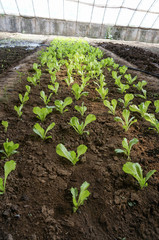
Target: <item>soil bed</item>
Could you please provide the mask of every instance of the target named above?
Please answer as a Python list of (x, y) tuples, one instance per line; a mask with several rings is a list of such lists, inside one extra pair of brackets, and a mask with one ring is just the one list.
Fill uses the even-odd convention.
[[(62, 67), (57, 74), (57, 80), (60, 84), (58, 95), (53, 95), (50, 105), (53, 105), (56, 99), (63, 99), (71, 95), (73, 102), (68, 108), (70, 110), (62, 115), (55, 111), (49, 115), (42, 125), (45, 129), (51, 122), (55, 122), (55, 127), (50, 133), (54, 139), (43, 142), (32, 130), (35, 123), (39, 122), (32, 111), (35, 106), (45, 107), (40, 97), (40, 91), (44, 90), (48, 96), (47, 86), (50, 80), (49, 73), (43, 68), (40, 86), (32, 86), (29, 101), (24, 105), (22, 119), (21, 121), (14, 110), (14, 105), (19, 105), (18, 93), (25, 93), (26, 76), (22, 76), (22, 83), (17, 81), (11, 95), (7, 96), (5, 101), (0, 102), (2, 120), (7, 120), (9, 123), (8, 132), (5, 134), (0, 124), (0, 149), (4, 148), (2, 144), (8, 139), (20, 144), (19, 153), (14, 155), (11, 159), (15, 160), (17, 164), (16, 170), (9, 175), (5, 194), (1, 195), (0, 216), (0, 239), (27, 240), (109, 240), (157, 240), (159, 235), (159, 145), (159, 135), (152, 130), (147, 129), (150, 125), (137, 114), (133, 114), (139, 121), (132, 125), (126, 134), (120, 124), (114, 121), (113, 116), (109, 114), (107, 109), (103, 104), (95, 90), (96, 86), (92, 79), (86, 89), (89, 93), (88, 97), (83, 97), (77, 101), (63, 80), (67, 74), (66, 68)], [(131, 153), (132, 161), (140, 163), (145, 175), (149, 170), (156, 169), (156, 173), (150, 178), (148, 187), (141, 190), (136, 182), (131, 176), (124, 173), (121, 166), (127, 161), (124, 155), (115, 155), (114, 149), (122, 147), (121, 143), (124, 137), (130, 140), (135, 137), (139, 139), (139, 143), (134, 146)], [(75, 105), (81, 105), (83, 100), (88, 109), (83, 119), (90, 113), (95, 114), (97, 119), (86, 128), (90, 131), (90, 135), (79, 136), (69, 124), (70, 118), (74, 116), (81, 117), (74, 108)], [(80, 144), (84, 144), (89, 148), (85, 156), (74, 166), (68, 161), (58, 156), (55, 150), (58, 143), (63, 143), (68, 150), (76, 150)], [(91, 195), (77, 213), (72, 214), (72, 197), (70, 191), (71, 186), (79, 188), (84, 181), (89, 182)], [(122, 94), (118, 93), (111, 74), (105, 68), (104, 72), (109, 90), (108, 100), (122, 98)], [(148, 84), (145, 88), (148, 93), (148, 100), (153, 101), (158, 99), (159, 88), (154, 79), (148, 78)], [(0, 175), (3, 176), (4, 159), (0, 161)], [(144, 100), (136, 97), (132, 102), (137, 105)], [(121, 116), (122, 105), (118, 105), (116, 115)], [(151, 103), (147, 112), (154, 113), (155, 109)], [(147, 76), (139, 75), (138, 80), (147, 80)], [(134, 88), (130, 88), (126, 93), (135, 93)], [(129, 51), (125, 51), (121, 57), (126, 58)], [(36, 58), (30, 61), (30, 65), (37, 62)], [(31, 67), (27, 74), (32, 75), (33, 71)], [(79, 82), (79, 77), (75, 75), (75, 81)], [(137, 75), (132, 70), (132, 76)], [(159, 113), (155, 117), (159, 120)]]

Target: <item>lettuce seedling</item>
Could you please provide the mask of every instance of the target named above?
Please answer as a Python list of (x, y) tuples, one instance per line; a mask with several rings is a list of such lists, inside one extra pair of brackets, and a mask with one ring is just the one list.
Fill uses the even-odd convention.
[(68, 77), (64, 79), (64, 80), (69, 87), (74, 81), (74, 80), (72, 76), (68, 76)]
[(118, 89), (120, 93), (122, 93), (126, 92), (127, 88), (128, 90), (130, 86), (127, 84), (125, 84), (121, 83), (120, 79), (118, 78), (116, 78), (115, 83), (118, 87), (117, 89)]
[(88, 107), (84, 106), (84, 102), (83, 101), (82, 106), (75, 105), (75, 110), (77, 110), (81, 115), (82, 116), (83, 116), (85, 112), (87, 109), (87, 108)]
[(120, 75), (121, 76), (117, 76), (117, 71), (112, 71), (112, 75), (113, 79), (116, 79), (114, 80), (118, 82), (119, 81), (120, 81), (122, 76)]
[(29, 94), (31, 90), (31, 87), (28, 85), (25, 86), (25, 87), (28, 93)]
[(78, 133), (81, 135), (84, 133), (87, 133), (89, 136), (89, 131), (84, 131), (85, 127), (90, 123), (91, 123), (91, 122), (96, 120), (96, 116), (92, 114), (89, 114), (89, 116), (88, 114), (86, 118), (84, 123), (83, 121), (80, 125), (79, 120), (77, 117), (73, 117), (70, 119), (70, 123), (69, 123), (76, 131)]
[(126, 70), (127, 72), (128, 66), (127, 68), (124, 64), (124, 66), (119, 67), (120, 74), (125, 74)]
[(147, 102), (143, 102), (139, 105), (138, 106), (134, 105), (130, 105), (129, 107), (130, 111), (137, 112), (141, 114), (141, 117), (144, 117), (147, 112), (149, 105), (150, 105), (151, 101), (145, 101)]
[(109, 110), (108, 113), (115, 115), (115, 112), (117, 104), (117, 100), (116, 99), (112, 99), (111, 102), (111, 104), (108, 100), (104, 100), (103, 102), (105, 106), (109, 108), (110, 112)]
[(137, 77), (136, 75), (133, 79), (131, 75), (132, 74), (125, 74), (124, 76), (126, 79), (129, 85), (131, 85), (137, 78)]
[(46, 106), (51, 100), (51, 97), (53, 93), (50, 93), (48, 97), (46, 95), (44, 91), (41, 91), (40, 94), (41, 97), (40, 97), (43, 101)]
[(5, 162), (4, 169), (4, 182), (2, 178), (0, 178), (0, 195), (4, 194), (5, 192), (6, 182), (7, 178), (11, 171), (15, 170), (16, 166), (16, 165), (15, 161), (12, 160)]
[(158, 134), (159, 132), (159, 121), (156, 119), (154, 114), (151, 114), (145, 113), (144, 117), (146, 121), (148, 121), (151, 123), (152, 127), (153, 128), (149, 128), (155, 130)]
[(156, 108), (155, 112), (158, 113), (159, 113), (159, 100), (155, 100), (154, 103), (154, 105)]
[(22, 113), (23, 104), (22, 104), (18, 107), (19, 106), (14, 106), (14, 110), (16, 111), (19, 117), (21, 117), (23, 112)]
[(131, 174), (138, 182), (142, 190), (144, 186), (145, 187), (149, 185), (148, 184), (147, 182), (150, 177), (156, 172), (156, 170), (152, 170), (147, 173), (146, 177), (143, 177), (143, 171), (139, 163), (136, 163), (128, 162), (123, 165), (123, 171), (128, 174)]
[(35, 86), (38, 84), (37, 78), (34, 76), (32, 77), (27, 77), (27, 81), (31, 83)]
[(52, 136), (46, 136), (47, 132), (51, 130), (55, 125), (54, 121), (53, 123), (52, 123), (48, 126), (46, 130), (43, 129), (40, 125), (41, 124), (36, 123), (33, 128), (33, 131), (38, 135), (42, 138), (40, 139), (46, 140), (52, 138)]
[(136, 117), (131, 117), (129, 120), (130, 112), (130, 111), (126, 109), (124, 109), (122, 113), (122, 115), (124, 119), (123, 121), (123, 119), (119, 117), (115, 117), (114, 120), (121, 123), (123, 128), (123, 130), (124, 128), (126, 132), (132, 124), (138, 121), (136, 120), (138, 119), (133, 119)]
[(98, 92), (102, 99), (104, 101), (108, 93), (109, 89), (107, 88), (101, 87), (100, 86), (98, 90), (97, 87), (95, 90)]
[(41, 120), (42, 122), (45, 121), (47, 115), (51, 113), (52, 111), (52, 109), (45, 107), (47, 108), (34, 107), (33, 109), (33, 113), (37, 115), (37, 118)]
[(24, 105), (29, 99), (29, 93), (27, 92), (26, 91), (23, 98), (22, 94), (19, 94), (19, 98), (22, 105)]
[(67, 111), (68, 111), (68, 109), (64, 109), (65, 107), (71, 104), (72, 104), (72, 98), (71, 97), (67, 97), (63, 100), (65, 101), (59, 100), (55, 100), (54, 105), (55, 103), (55, 107), (50, 107), (53, 108), (54, 108), (62, 114)]
[[(74, 207), (73, 208), (73, 212), (75, 213), (81, 205), (83, 205), (85, 200), (87, 200), (87, 199), (90, 195), (91, 194), (87, 189), (90, 185), (89, 183), (85, 181), (81, 186), (80, 188), (80, 192), (79, 197), (78, 196), (78, 192), (77, 188), (73, 188), (73, 186), (70, 190), (72, 195), (72, 199)], [(78, 197), (78, 201), (77, 198), (77, 196)]]
[(57, 94), (59, 87), (59, 83), (57, 82), (55, 82), (54, 85), (48, 85), (48, 89), (49, 89), (55, 93), (56, 94)]
[(143, 80), (141, 83), (140, 81), (135, 85), (134, 83), (133, 86), (134, 87), (138, 89), (138, 91), (142, 91), (144, 86), (148, 85), (147, 84), (147, 82)]
[(137, 138), (134, 138), (129, 141), (129, 144), (127, 138), (124, 138), (122, 142), (122, 145), (124, 149), (115, 149), (115, 152), (118, 153), (123, 153), (127, 156), (127, 160), (130, 161), (131, 160), (130, 155), (131, 149), (133, 145), (138, 143), (139, 142)]
[(124, 100), (120, 98), (117, 100), (122, 103), (123, 103), (125, 109), (126, 108), (127, 108), (128, 105), (132, 103), (133, 102), (129, 102), (134, 99), (134, 95), (132, 94), (125, 94), (124, 99)]
[(76, 100), (78, 100), (82, 97), (80, 96), (87, 96), (88, 94), (88, 92), (82, 92), (84, 88), (82, 85), (80, 86), (76, 83), (72, 85), (72, 92), (74, 95)]
[(56, 153), (61, 156), (67, 159), (72, 162), (73, 166), (74, 165), (79, 161), (79, 157), (84, 154), (87, 150), (87, 147), (85, 145), (81, 145), (77, 147), (77, 153), (76, 155), (75, 151), (68, 151), (66, 148), (63, 144), (58, 144), (56, 148)]
[(147, 99), (147, 91), (143, 89), (141, 90), (143, 94), (144, 95), (140, 94), (136, 94), (134, 95), (143, 99)]
[(1, 154), (2, 153), (8, 158), (12, 155), (16, 153), (18, 152), (16, 151), (19, 147), (19, 144), (18, 143), (16, 144), (15, 145), (13, 141), (8, 142), (8, 137), (6, 141), (6, 142), (3, 143), (4, 150), (0, 150)]
[(8, 121), (3, 121), (1, 122), (3, 127), (4, 127), (4, 132), (7, 133), (8, 125)]

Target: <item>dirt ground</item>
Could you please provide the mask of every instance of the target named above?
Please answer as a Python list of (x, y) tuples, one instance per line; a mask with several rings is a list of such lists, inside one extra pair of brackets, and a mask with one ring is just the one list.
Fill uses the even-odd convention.
[[(50, 105), (57, 99), (64, 99), (68, 96), (72, 96), (73, 102), (68, 108), (70, 110), (62, 115), (54, 110), (43, 124), (44, 129), (53, 121), (56, 125), (50, 132), (53, 138), (44, 142), (33, 133), (33, 125), (38, 122), (32, 110), (35, 106), (45, 107), (40, 98), (40, 91), (44, 90), (48, 95), (47, 85), (50, 80), (49, 73), (43, 67), (40, 87), (31, 86), (30, 100), (25, 104), (21, 121), (14, 110), (14, 105), (19, 105), (18, 93), (24, 94), (27, 76), (33, 74), (32, 65), (37, 61), (38, 53), (34, 54), (17, 63), (19, 71), (23, 73), (21, 81), (14, 66), (0, 75), (0, 83), (2, 87), (0, 106), (0, 120), (6, 120), (10, 123), (6, 134), (0, 124), (0, 150), (7, 138), (20, 145), (18, 154), (13, 155), (12, 159), (17, 163), (16, 169), (8, 178), (5, 195), (1, 195), (0, 214), (0, 240), (76, 240), (151, 240), (158, 240), (159, 230), (159, 135), (149, 128), (149, 123), (143, 120), (137, 113), (133, 114), (138, 121), (130, 127), (129, 131), (125, 133), (120, 124), (114, 121), (113, 116), (109, 114), (107, 109), (103, 104), (95, 90), (96, 86), (92, 80), (85, 90), (89, 92), (88, 98), (84, 97), (76, 101), (71, 91), (63, 80), (68, 75), (64, 66), (58, 73), (57, 77), (60, 87), (58, 95), (53, 95)], [(136, 182), (131, 176), (124, 173), (121, 166), (127, 161), (124, 155), (116, 154), (114, 150), (121, 147), (121, 143), (124, 137), (130, 140), (135, 137), (140, 141), (132, 149), (132, 161), (140, 163), (145, 175), (149, 170), (156, 169), (156, 173), (150, 178), (148, 187), (141, 190)], [(145, 69), (158, 74), (159, 55), (148, 51), (138, 50), (134, 47), (127, 49), (126, 45), (113, 44), (100, 45), (114, 52), (127, 61), (132, 60), (135, 51), (135, 60), (131, 63), (141, 69)], [(81, 117), (74, 108), (76, 104), (81, 105), (83, 101), (87, 107), (87, 111), (83, 119), (90, 113), (95, 114), (97, 119), (86, 128), (91, 132), (89, 136), (85, 135), (79, 136), (68, 123), (72, 116)], [(58, 143), (63, 143), (70, 150), (74, 150), (81, 144), (85, 144), (88, 148), (86, 155), (74, 166), (68, 161), (58, 156), (55, 150)], [(77, 213), (72, 213), (72, 199), (70, 187), (79, 187), (85, 181), (89, 182), (91, 195)], [(137, 75), (139, 80), (145, 80), (149, 83), (145, 88), (147, 92), (147, 100), (153, 101), (159, 99), (159, 79), (136, 71), (128, 70), (133, 76)], [(113, 79), (107, 69), (103, 69), (109, 91), (108, 100), (124, 97), (116, 90)], [(122, 105), (118, 104), (116, 115), (121, 116)], [(3, 176), (3, 167), (5, 160), (0, 161), (0, 175)], [(137, 105), (143, 101), (141, 98), (136, 98), (132, 101)], [(154, 113), (155, 109), (151, 103), (147, 112)], [(6, 54), (0, 53), (1, 59), (6, 60)], [(134, 88), (130, 88), (126, 93), (134, 93)], [(159, 121), (159, 113), (155, 116)], [(79, 76), (74, 80), (79, 81)], [(119, 59), (120, 64), (124, 63)]]

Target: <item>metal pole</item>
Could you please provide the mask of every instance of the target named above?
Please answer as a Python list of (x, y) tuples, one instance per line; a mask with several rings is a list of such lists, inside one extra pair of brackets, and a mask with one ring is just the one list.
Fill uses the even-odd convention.
[(19, 7), (17, 1), (18, 0), (15, 0), (15, 1), (18, 11), (20, 17), (20, 12)]
[(122, 5), (121, 3), (120, 9), (117, 16), (115, 24), (116, 27), (116, 25), (121, 11), (121, 7), (122, 7), (125, 1), (126, 0), (123, 0)]
[(5, 11), (2, 3), (1, 0), (0, 1), (0, 3), (2, 7), (4, 14), (6, 14), (6, 12)]

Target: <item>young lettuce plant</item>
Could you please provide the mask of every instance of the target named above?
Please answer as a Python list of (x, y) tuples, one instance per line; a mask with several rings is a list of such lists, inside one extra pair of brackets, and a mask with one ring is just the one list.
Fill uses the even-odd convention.
[(28, 85), (25, 86), (27, 92), (28, 92), (29, 95), (31, 90), (31, 87)]
[(48, 85), (48, 89), (55, 93), (56, 94), (57, 94), (59, 87), (59, 83), (57, 82), (55, 82), (54, 85)]
[(110, 112), (109, 110), (108, 113), (115, 115), (116, 108), (117, 104), (117, 100), (116, 99), (112, 99), (110, 103), (108, 100), (104, 100), (103, 102), (105, 106), (109, 108)]
[(14, 106), (14, 109), (17, 113), (20, 119), (21, 115), (22, 117), (23, 111), (22, 113), (23, 104), (19, 105), (21, 106)]
[(130, 112), (130, 111), (126, 109), (124, 109), (122, 113), (122, 117), (123, 115), (124, 121), (123, 119), (119, 117), (115, 117), (114, 120), (121, 123), (123, 128), (124, 130), (125, 128), (125, 132), (128, 131), (129, 127), (134, 123), (137, 122), (137, 119), (133, 119), (136, 117), (131, 117), (129, 120)]
[(3, 127), (4, 127), (4, 132), (7, 133), (8, 125), (8, 121), (3, 121), (1, 122)]
[(131, 85), (137, 78), (137, 77), (136, 75), (133, 79), (131, 75), (132, 74), (125, 74), (124, 76), (126, 79), (129, 85)]
[(31, 83), (35, 86), (39, 83), (37, 80), (38, 79), (34, 76), (32, 77), (27, 77), (27, 81)]
[(127, 160), (130, 161), (131, 160), (130, 155), (131, 149), (133, 145), (138, 143), (139, 142), (137, 138), (134, 138), (129, 141), (129, 144), (127, 138), (124, 138), (122, 142), (122, 145), (124, 149), (115, 149), (115, 152), (118, 153), (123, 153), (127, 156)]
[(118, 77), (115, 81), (115, 83), (118, 87), (117, 90), (118, 88), (119, 92), (123, 94), (125, 91), (126, 93), (127, 88), (128, 90), (130, 86), (127, 84), (125, 84), (121, 83), (120, 79)]
[(139, 97), (143, 99), (147, 99), (147, 91), (143, 89), (141, 90), (143, 94), (144, 95), (140, 94), (135, 94), (136, 97)]
[(79, 145), (77, 148), (77, 155), (75, 151), (68, 151), (64, 145), (62, 144), (58, 144), (56, 148), (56, 153), (61, 156), (67, 159), (72, 162), (73, 166), (74, 165), (79, 161), (79, 157), (84, 154), (87, 151), (87, 147), (84, 145)]
[(132, 103), (133, 102), (129, 102), (134, 99), (134, 95), (132, 94), (125, 94), (124, 99), (124, 100), (120, 98), (117, 100), (122, 103), (123, 103), (125, 109), (126, 108), (127, 108), (128, 105)]
[(23, 97), (22, 94), (19, 94), (19, 98), (22, 105), (24, 105), (29, 99), (29, 93), (27, 92), (26, 91)]
[(121, 74), (125, 74), (126, 70), (127, 72), (128, 66), (127, 68), (124, 64), (124, 66), (122, 66), (118, 68), (120, 73)]
[(76, 100), (78, 100), (82, 97), (80, 96), (87, 96), (88, 94), (88, 92), (82, 92), (84, 88), (82, 85), (80, 86), (76, 83), (72, 85), (72, 92), (74, 95)]
[(46, 95), (44, 91), (41, 91), (40, 93), (40, 97), (43, 101), (46, 106), (51, 100), (51, 97), (53, 93), (50, 93), (48, 97)]
[(43, 129), (40, 125), (41, 124), (36, 123), (33, 128), (33, 130), (36, 134), (40, 136), (42, 140), (52, 139), (52, 136), (46, 136), (46, 135), (48, 132), (49, 131), (55, 126), (55, 123), (54, 122), (52, 123), (48, 126), (46, 130)]
[(8, 142), (8, 137), (6, 141), (6, 142), (3, 143), (4, 150), (0, 150), (0, 152), (4, 154), (6, 157), (7, 158), (8, 158), (12, 155), (16, 153), (18, 152), (16, 151), (19, 147), (19, 144), (18, 143), (16, 144), (15, 145), (13, 141)]
[(107, 88), (101, 87), (101, 86), (97, 89), (98, 88), (94, 89), (98, 92), (102, 99), (104, 101), (108, 93), (109, 89)]
[(133, 86), (134, 87), (138, 89), (138, 91), (142, 91), (144, 86), (148, 85), (147, 84), (147, 82), (143, 80), (141, 83), (140, 81), (135, 85), (134, 83)]
[(143, 187), (147, 187), (148, 185), (147, 180), (148, 182), (148, 180), (156, 171), (157, 170), (152, 170), (147, 173), (146, 177), (143, 177), (143, 171), (139, 163), (136, 163), (128, 162), (123, 165), (123, 171), (128, 174), (132, 175), (138, 182), (140, 186), (141, 189), (143, 189)]
[(73, 117), (70, 119), (70, 123), (69, 124), (75, 129), (78, 134), (82, 135), (83, 133), (87, 133), (89, 136), (89, 131), (84, 131), (85, 127), (90, 123), (91, 123), (91, 122), (96, 120), (96, 116), (92, 114), (89, 114), (89, 116), (88, 114), (86, 118), (84, 123), (83, 121), (80, 125), (79, 120), (77, 117)]
[(158, 113), (159, 113), (159, 100), (155, 100), (154, 103), (154, 105), (156, 108), (155, 112)]
[(4, 181), (3, 178), (0, 178), (0, 195), (4, 194), (5, 192), (5, 190), (7, 178), (11, 171), (14, 171), (16, 167), (16, 165), (15, 161), (12, 160), (5, 162), (4, 169)]
[(51, 113), (52, 111), (52, 109), (45, 107), (47, 108), (34, 107), (33, 109), (33, 113), (37, 115), (37, 118), (41, 120), (42, 122), (45, 121), (47, 115)]
[(145, 101), (147, 102), (143, 102), (139, 105), (138, 106), (134, 105), (130, 105), (129, 107), (130, 111), (137, 112), (141, 114), (141, 117), (144, 117), (147, 112), (149, 105), (150, 105), (151, 101)]
[(75, 105), (75, 110), (79, 112), (81, 115), (82, 116), (83, 116), (85, 112), (87, 109), (87, 108), (88, 107), (84, 106), (84, 102), (83, 101), (82, 106)]
[(153, 128), (149, 128), (155, 130), (158, 134), (159, 132), (159, 121), (156, 119), (154, 114), (150, 114), (146, 113), (144, 116), (145, 120), (151, 123), (152, 127)]
[[(79, 197), (78, 196), (78, 192), (77, 188), (73, 188), (73, 186), (70, 190), (72, 195), (72, 199), (74, 207), (73, 208), (73, 212), (75, 213), (82, 204), (83, 206), (84, 201), (87, 200), (87, 199), (90, 195), (91, 194), (87, 189), (90, 185), (89, 183), (85, 181), (81, 186), (80, 188), (80, 192)], [(77, 196), (78, 197), (78, 201), (77, 198)]]
[(67, 97), (63, 100), (65, 101), (59, 100), (55, 100), (54, 105), (55, 103), (55, 107), (51, 107), (54, 108), (62, 114), (67, 111), (68, 111), (68, 109), (64, 109), (65, 107), (71, 104), (72, 104), (72, 98), (71, 97)]

